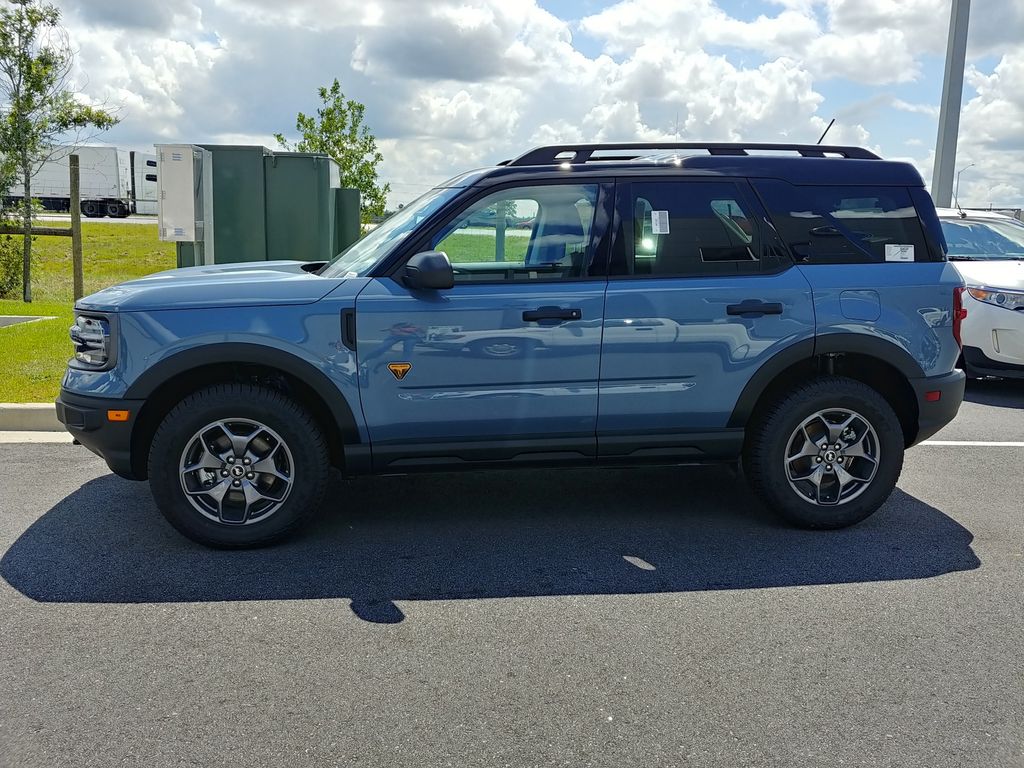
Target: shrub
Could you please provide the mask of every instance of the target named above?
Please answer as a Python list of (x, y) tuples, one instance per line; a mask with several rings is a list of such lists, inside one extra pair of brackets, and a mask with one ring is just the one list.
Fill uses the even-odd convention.
[(22, 282), (23, 252), (21, 238), (16, 238), (10, 235), (0, 235), (0, 298), (14, 298), (18, 297)]

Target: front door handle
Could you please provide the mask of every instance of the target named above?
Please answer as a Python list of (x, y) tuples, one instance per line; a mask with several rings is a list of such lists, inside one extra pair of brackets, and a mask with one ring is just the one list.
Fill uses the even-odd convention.
[(727, 314), (731, 316), (756, 317), (771, 314), (778, 315), (783, 313), (783, 304), (780, 302), (767, 302), (759, 300), (751, 300), (747, 299), (738, 304), (727, 305)]
[(567, 309), (555, 306), (545, 306), (537, 309), (524, 311), (522, 314), (523, 321), (528, 322), (536, 322), (544, 325), (557, 324), (565, 321), (580, 320), (582, 317), (582, 310), (578, 308), (573, 308)]

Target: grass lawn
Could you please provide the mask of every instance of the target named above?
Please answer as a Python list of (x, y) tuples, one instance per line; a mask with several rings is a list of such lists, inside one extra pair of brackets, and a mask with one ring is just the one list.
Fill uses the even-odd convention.
[[(438, 243), (437, 249), (446, 252), (452, 264), (495, 261), (495, 237), (491, 235), (477, 235), (461, 233), (456, 233), (448, 236)], [(514, 262), (522, 262), (525, 258), (527, 248), (530, 238), (525, 236), (505, 235), (505, 261)]]
[[(124, 281), (176, 266), (174, 243), (159, 242), (156, 224), (122, 224), (89, 222), (82, 225), (84, 287), (85, 295)], [(37, 237), (33, 244), (33, 268), (32, 272), (33, 302), (73, 302), (72, 280), (71, 241), (66, 237)]]
[[(0, 378), (0, 402), (46, 402), (56, 398), (67, 360), (72, 354), (67, 328), (73, 323), (72, 307), (73, 299), (70, 237), (38, 237), (33, 244), (33, 302), (27, 305), (19, 300), (0, 300), (0, 315), (45, 315), (57, 318), (0, 328), (0, 357), (4, 362)], [(175, 266), (174, 244), (159, 242), (155, 225), (91, 223), (82, 224), (84, 286), (86, 295), (111, 285)]]

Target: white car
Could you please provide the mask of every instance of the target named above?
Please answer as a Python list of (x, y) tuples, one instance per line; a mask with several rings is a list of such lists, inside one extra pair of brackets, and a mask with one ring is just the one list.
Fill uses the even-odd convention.
[(967, 313), (962, 325), (963, 365), (969, 377), (994, 376), (1024, 378), (1024, 224), (1012, 218), (994, 213), (937, 209), (948, 250), (948, 257), (962, 277), (967, 287), (962, 296), (963, 306)]

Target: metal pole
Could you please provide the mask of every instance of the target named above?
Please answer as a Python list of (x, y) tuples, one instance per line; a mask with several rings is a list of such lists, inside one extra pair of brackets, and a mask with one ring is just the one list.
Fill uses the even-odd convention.
[(79, 155), (72, 153), (69, 157), (70, 185), (70, 203), (73, 273), (73, 290), (75, 302), (84, 295), (82, 243), (81, 230), (80, 181)]
[(970, 6), (970, 0), (952, 0), (952, 5), (936, 149), (935, 162), (932, 181), (932, 196), (937, 207), (949, 207), (951, 203), (962, 95)]

